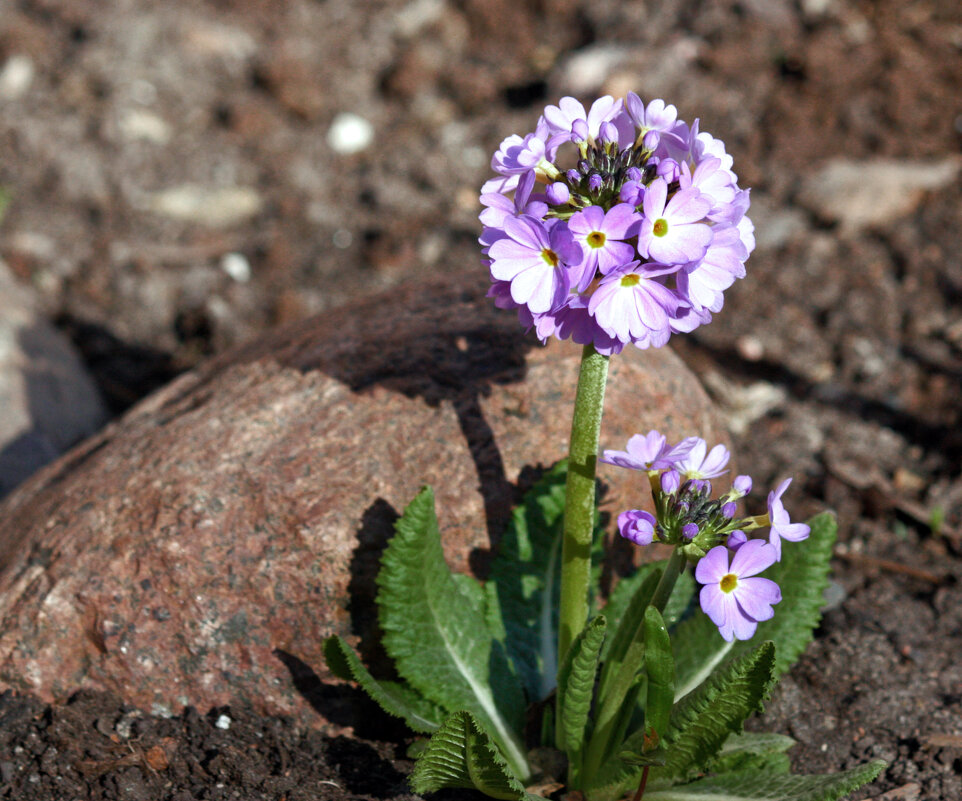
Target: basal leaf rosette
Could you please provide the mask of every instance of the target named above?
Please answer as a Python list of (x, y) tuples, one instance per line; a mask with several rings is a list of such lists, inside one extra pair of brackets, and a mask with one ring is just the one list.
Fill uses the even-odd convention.
[(491, 161), (496, 176), (485, 183), (481, 194), (483, 231), (480, 240), (493, 283), (489, 293), (499, 307), (517, 310), (521, 322), (545, 341), (551, 336), (593, 346), (603, 356), (619, 352), (629, 343), (641, 348), (661, 347), (673, 333), (690, 331), (707, 322), (723, 307), (724, 291), (745, 274), (744, 264), (754, 247), (753, 225), (746, 215), (750, 194), (739, 187), (723, 142), (678, 118), (675, 107), (656, 99), (646, 105), (632, 92), (623, 100), (602, 96), (588, 109), (570, 96), (546, 108), (532, 133), (506, 137)]

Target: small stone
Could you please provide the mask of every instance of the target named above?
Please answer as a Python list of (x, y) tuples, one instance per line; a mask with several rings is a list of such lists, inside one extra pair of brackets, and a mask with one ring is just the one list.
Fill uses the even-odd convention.
[(217, 718), (214, 724), (216, 728), (226, 731), (230, 728), (232, 721), (228, 715), (224, 714), (220, 714)]
[(246, 283), (250, 280), (252, 272), (250, 263), (244, 255), (239, 253), (228, 253), (223, 256), (220, 265), (222, 270), (230, 277), (234, 280), (240, 283)]
[(334, 151), (343, 154), (351, 154), (363, 151), (372, 144), (374, 137), (374, 128), (366, 119), (353, 113), (343, 112), (335, 117), (328, 131), (327, 142)]
[(191, 221), (212, 227), (227, 227), (239, 224), (258, 214), (263, 206), (261, 196), (251, 187), (235, 187), (211, 188), (190, 184), (185, 184), (158, 192), (150, 197), (148, 205), (151, 210), (160, 215), (183, 221)]
[(120, 119), (118, 127), (123, 137), (130, 141), (142, 140), (159, 145), (166, 145), (171, 137), (171, 130), (169, 125), (159, 116), (151, 112), (141, 109), (133, 108), (126, 111)]
[(958, 156), (951, 156), (938, 161), (920, 161), (904, 159), (878, 159), (862, 161), (839, 159), (833, 160), (805, 180), (798, 201), (810, 211), (824, 221), (838, 223), (843, 233), (852, 234), (867, 228), (888, 226), (915, 210), (926, 192), (946, 187), (956, 180), (962, 161)]
[(35, 76), (35, 68), (33, 62), (29, 57), (22, 55), (16, 55), (9, 58), (0, 71), (0, 99), (7, 100), (17, 100), (27, 92)]

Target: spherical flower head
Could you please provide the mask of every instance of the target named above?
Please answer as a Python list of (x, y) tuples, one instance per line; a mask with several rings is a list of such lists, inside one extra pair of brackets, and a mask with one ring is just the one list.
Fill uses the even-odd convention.
[(780, 590), (776, 582), (756, 576), (775, 562), (774, 548), (760, 540), (749, 540), (740, 546), (729, 563), (729, 551), (723, 546), (713, 547), (698, 563), (695, 570), (695, 579), (703, 585), (699, 598), (701, 608), (718, 628), (722, 637), (727, 641), (750, 639), (754, 635), (758, 623), (772, 618), (774, 614), (772, 606), (781, 600)]
[(730, 454), (724, 446), (720, 444), (713, 447), (711, 451), (707, 453), (707, 444), (703, 439), (693, 438), (694, 442), (686, 456), (676, 462), (675, 467), (686, 478), (698, 480), (711, 479), (722, 475), (728, 472), (725, 468), (730, 458)]
[(641, 546), (649, 545), (653, 541), (656, 522), (654, 516), (643, 510), (628, 510), (620, 514), (617, 522), (620, 535), (635, 544)]
[(657, 471), (671, 468), (676, 461), (686, 455), (695, 444), (687, 439), (674, 446), (669, 445), (665, 436), (654, 429), (644, 435), (636, 434), (629, 439), (625, 451), (605, 450), (600, 461), (629, 469), (644, 471)]
[[(724, 291), (744, 273), (744, 262), (754, 246), (753, 226), (746, 216), (748, 192), (739, 188), (723, 143), (677, 118), (677, 109), (656, 98), (646, 105), (634, 93), (624, 102), (605, 95), (588, 108), (569, 96), (546, 108), (533, 132), (506, 137), (490, 162), (496, 176), (484, 184), (481, 245), (494, 285), (496, 302), (516, 309), (521, 322), (542, 337), (571, 338), (610, 356), (629, 343), (641, 349), (665, 345), (673, 334), (688, 332), (709, 322), (722, 307)], [(524, 232), (520, 218), (531, 218), (540, 228)], [(577, 258), (570, 242), (579, 246)]]
[(780, 499), (791, 483), (792, 478), (787, 478), (777, 488), (768, 494), (768, 513), (771, 525), (769, 540), (775, 552), (776, 560), (780, 561), (781, 555), (781, 540), (785, 539), (791, 542), (798, 542), (807, 539), (810, 533), (810, 527), (805, 524), (791, 522), (787, 511)]

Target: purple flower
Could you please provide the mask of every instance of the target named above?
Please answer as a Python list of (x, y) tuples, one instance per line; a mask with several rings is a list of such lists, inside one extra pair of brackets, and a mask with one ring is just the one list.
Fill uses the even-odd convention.
[(736, 529), (730, 533), (726, 544), (728, 549), (732, 551), (736, 551), (749, 540), (744, 531)]
[(768, 494), (768, 513), (771, 526), (769, 540), (775, 551), (776, 560), (780, 561), (781, 553), (781, 540), (785, 539), (791, 542), (797, 542), (807, 539), (810, 533), (810, 527), (805, 524), (791, 522), (787, 511), (781, 501), (781, 497), (793, 479), (787, 478), (777, 488)]
[(507, 218), (503, 224), (506, 237), (495, 242), (490, 246), (488, 254), (491, 259), (490, 271), (493, 278), (503, 281), (510, 281), (512, 299), (518, 304), (527, 306), (532, 313), (544, 313), (563, 304), (568, 293), (569, 281), (566, 266), (581, 262), (581, 251), (565, 226), (557, 225), (548, 230), (542, 222), (528, 215), (515, 218)]
[(651, 346), (660, 347), (666, 343), (671, 333), (669, 320), (677, 311), (681, 303), (677, 295), (654, 278), (672, 268), (666, 268), (662, 265), (644, 265), (633, 261), (614, 270), (603, 278), (590, 298), (588, 306), (589, 313), (594, 316), (599, 326), (611, 336), (625, 342), (631, 342), (642, 349)]
[[(626, 204), (617, 204), (606, 213), (600, 206), (590, 206), (572, 216), (568, 222), (568, 226), (576, 241), (581, 245), (586, 263), (586, 275), (591, 275), (588, 284), (598, 270), (603, 275), (630, 262), (636, 257), (634, 247), (623, 240), (630, 237), (629, 231), (640, 218), (634, 208)], [(578, 289), (583, 292), (587, 287), (587, 283)]]
[(630, 469), (645, 471), (653, 471), (671, 468), (674, 463), (688, 453), (695, 444), (691, 437), (673, 446), (669, 445), (665, 436), (652, 429), (645, 435), (636, 434), (629, 439), (625, 451), (605, 450), (599, 461)]
[(698, 563), (695, 570), (695, 579), (703, 585), (699, 597), (701, 608), (718, 628), (725, 641), (750, 639), (754, 634), (758, 623), (772, 618), (774, 614), (772, 606), (781, 600), (780, 590), (776, 582), (756, 576), (775, 562), (774, 548), (760, 540), (749, 540), (740, 546), (732, 557), (730, 567), (728, 550), (723, 546), (713, 547)]
[(637, 545), (642, 546), (650, 544), (653, 540), (656, 520), (651, 514), (643, 510), (628, 510), (620, 514), (617, 522), (620, 535)]
[(704, 257), (712, 241), (712, 230), (705, 222), (706, 215), (711, 208), (711, 201), (694, 188), (679, 190), (668, 200), (668, 184), (663, 178), (656, 178), (648, 188), (643, 199), (644, 217), (638, 235), (639, 252), (655, 261), (668, 265), (680, 265), (696, 262)]
[(695, 438), (695, 442), (687, 454), (675, 463), (675, 468), (688, 479), (702, 480), (717, 477), (727, 472), (725, 468), (730, 458), (730, 454), (724, 446), (720, 444), (713, 447), (711, 451), (707, 453), (707, 444), (703, 439)]
[(483, 185), (481, 221), (485, 227), (479, 239), (493, 285), (490, 295), (500, 307), (515, 308), (523, 326), (534, 329), (542, 340), (552, 336), (594, 346), (599, 353), (614, 354), (630, 343), (641, 349), (665, 345), (673, 333), (688, 332), (709, 322), (723, 306), (725, 289), (745, 274), (744, 263), (755, 244), (752, 223), (747, 217), (749, 193), (739, 187), (723, 142), (678, 119), (676, 108), (657, 98), (646, 105), (631, 92), (625, 102), (605, 95), (588, 108), (569, 96), (546, 108), (533, 132), (505, 137), (490, 163), (495, 176)]

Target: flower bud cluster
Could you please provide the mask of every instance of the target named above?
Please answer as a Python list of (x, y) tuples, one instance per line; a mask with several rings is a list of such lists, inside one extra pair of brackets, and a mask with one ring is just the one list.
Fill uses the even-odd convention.
[[(753, 518), (738, 515), (738, 501), (752, 491), (752, 479), (746, 475), (736, 476), (729, 491), (713, 499), (711, 480), (726, 473), (730, 454), (721, 444), (709, 450), (704, 440), (693, 436), (671, 446), (663, 435), (654, 430), (645, 435), (634, 435), (624, 451), (606, 450), (599, 461), (648, 473), (656, 514), (634, 508), (618, 515), (619, 534), (639, 546), (659, 542), (674, 546), (695, 565), (695, 578), (703, 585), (700, 596), (701, 609), (715, 622), (725, 640), (746, 639), (753, 635), (758, 623), (773, 616), (772, 605), (781, 600), (778, 584), (755, 575), (781, 559), (781, 540), (797, 542), (808, 538), (809, 526), (792, 522), (780, 499), (791, 482), (788, 478), (768, 495), (768, 514)], [(768, 540), (750, 539), (747, 532), (768, 526)]]
[(618, 353), (628, 342), (642, 348), (663, 346), (674, 332), (686, 332), (706, 323), (723, 307), (723, 291), (745, 274), (744, 263), (754, 247), (753, 227), (746, 214), (749, 204), (748, 190), (740, 189), (723, 142), (677, 118), (677, 109), (657, 99), (645, 105), (633, 92), (623, 101), (605, 95), (586, 110), (579, 101), (565, 96), (557, 106), (547, 106), (533, 133), (505, 138), (490, 163), (497, 176), (484, 184), (481, 242), (493, 283), (489, 295), (502, 308), (516, 308), (523, 325), (534, 328), (543, 342), (551, 336), (593, 346), (603, 354)]

